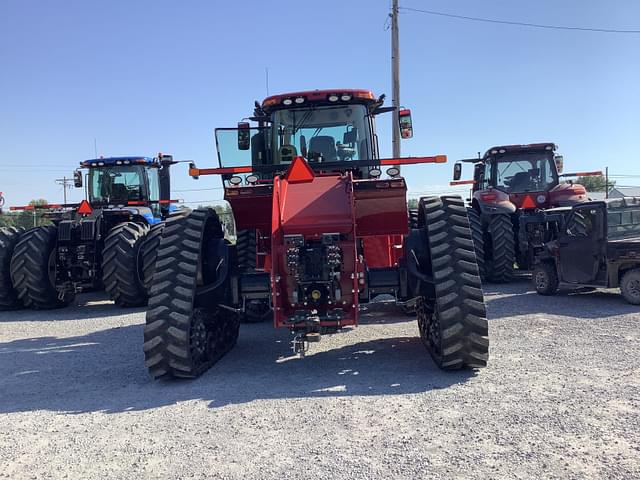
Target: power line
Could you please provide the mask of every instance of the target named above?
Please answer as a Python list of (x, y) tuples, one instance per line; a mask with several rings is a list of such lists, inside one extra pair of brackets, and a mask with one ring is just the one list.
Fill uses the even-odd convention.
[(557, 25), (539, 24), (524, 22), (500, 20), (486, 18), (466, 16), (429, 10), (425, 10), (407, 7), (399, 7), (400, 10), (426, 14), (479, 22), (520, 26), (535, 28), (578, 31), (625, 34), (640, 34), (640, 30), (628, 30), (601, 28), (579, 27)]

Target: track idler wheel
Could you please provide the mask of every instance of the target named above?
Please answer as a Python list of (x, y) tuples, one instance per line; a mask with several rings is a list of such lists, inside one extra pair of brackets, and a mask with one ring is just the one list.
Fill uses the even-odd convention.
[(219, 254), (225, 251), (222, 226), (216, 212), (211, 209), (198, 209), (188, 215), (168, 219), (162, 234), (151, 287), (151, 293), (144, 331), (144, 344), (145, 364), (154, 378), (169, 377), (195, 378), (208, 369), (237, 343), (239, 329), (239, 319), (235, 312), (219, 306), (229, 303), (227, 274), (229, 257)]

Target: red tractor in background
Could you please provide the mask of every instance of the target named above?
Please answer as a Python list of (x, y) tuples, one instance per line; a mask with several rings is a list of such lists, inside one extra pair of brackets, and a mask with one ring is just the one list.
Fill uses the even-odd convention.
[[(512, 278), (515, 266), (524, 270), (531, 269), (535, 250), (549, 240), (548, 236), (554, 232), (539, 211), (556, 207), (569, 206), (588, 201), (587, 192), (584, 186), (570, 182), (562, 182), (562, 178), (603, 175), (601, 171), (563, 174), (563, 157), (555, 154), (557, 147), (553, 142), (532, 144), (499, 146), (488, 149), (482, 158), (465, 160), (456, 163), (454, 167), (454, 180), (451, 185), (473, 184), (469, 218), (481, 276), (492, 282), (507, 282)], [(461, 181), (462, 162), (474, 163), (474, 179)]]
[[(225, 199), (230, 203), (238, 230), (255, 232), (255, 262), (243, 242), (233, 245), (225, 239), (220, 220), (212, 209), (197, 209), (187, 216), (168, 220), (160, 242), (144, 332), (145, 363), (153, 377), (198, 377), (235, 345), (239, 332), (239, 319), (251, 302), (265, 302), (273, 313), (274, 326), (289, 329), (294, 335), (293, 350), (302, 357), (310, 342), (318, 341), (321, 335), (357, 325), (360, 306), (383, 294), (392, 295), (399, 304), (415, 303), (420, 336), (438, 366), (444, 369), (485, 367), (488, 359), (488, 325), (466, 208), (461, 197), (421, 197), (416, 226), (408, 228), (407, 187), (397, 165), (446, 162), (446, 156), (380, 159), (375, 128), (376, 115), (393, 110), (383, 106), (384, 96), (377, 98), (367, 90), (317, 90), (272, 96), (257, 104), (252, 119), (258, 126), (242, 123), (236, 128), (218, 128), (215, 133), (220, 168), (200, 169), (191, 164), (190, 175), (195, 178), (209, 174), (222, 175)], [(400, 111), (403, 138), (413, 135), (409, 110)]]

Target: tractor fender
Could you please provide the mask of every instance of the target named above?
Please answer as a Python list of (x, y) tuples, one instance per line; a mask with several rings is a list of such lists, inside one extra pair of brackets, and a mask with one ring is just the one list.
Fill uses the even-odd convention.
[(483, 215), (504, 214), (513, 214), (517, 209), (515, 205), (511, 202), (508, 194), (496, 189), (488, 189), (486, 190), (478, 191), (473, 194), (472, 206)]
[(203, 247), (206, 251), (206, 257), (208, 260), (202, 267), (202, 274), (205, 279), (209, 279), (206, 286), (198, 290), (197, 295), (202, 297), (225, 286), (230, 277), (230, 273), (231, 261), (230, 256), (231, 247), (224, 238), (213, 238), (207, 240)]
[(555, 207), (572, 206), (576, 204), (588, 201), (587, 192), (583, 185), (572, 183), (561, 183), (549, 191), (551, 205)]
[(433, 287), (434, 280), (432, 276), (426, 272), (430, 272), (430, 255), (427, 238), (423, 228), (419, 229), (411, 229), (405, 238), (404, 243), (404, 250), (406, 253), (406, 266), (408, 274), (408, 285), (409, 295), (413, 297), (421, 295), (426, 288)]

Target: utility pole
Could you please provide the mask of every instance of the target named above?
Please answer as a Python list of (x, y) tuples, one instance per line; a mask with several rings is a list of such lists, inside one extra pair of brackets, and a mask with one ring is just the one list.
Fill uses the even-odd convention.
[(400, 135), (399, 120), (400, 98), (399, 60), (399, 52), (398, 5), (398, 0), (393, 0), (391, 17), (392, 43), (391, 47), (392, 53), (392, 104), (395, 109), (393, 112), (392, 131), (392, 136), (393, 158), (398, 158), (401, 156)]
[(605, 170), (605, 198), (608, 199), (609, 197), (609, 180), (608, 165)]
[(71, 189), (70, 188), (73, 186), (73, 179), (69, 178), (68, 179), (66, 176), (61, 179), (56, 179), (55, 182), (63, 186), (64, 205), (65, 204), (67, 204), (67, 188)]

